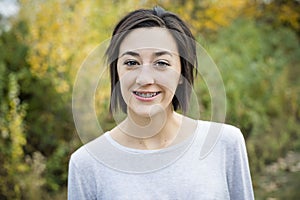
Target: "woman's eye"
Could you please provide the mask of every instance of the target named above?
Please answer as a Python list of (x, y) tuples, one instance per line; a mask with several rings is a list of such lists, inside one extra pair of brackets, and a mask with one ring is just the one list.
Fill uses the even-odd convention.
[(155, 66), (164, 68), (165, 67), (171, 66), (170, 65), (168, 62), (164, 61), (157, 61), (156, 63), (155, 61)]
[(140, 64), (136, 61), (132, 60), (127, 60), (129, 61), (125, 61), (124, 64), (124, 65), (131, 66), (135, 66)]

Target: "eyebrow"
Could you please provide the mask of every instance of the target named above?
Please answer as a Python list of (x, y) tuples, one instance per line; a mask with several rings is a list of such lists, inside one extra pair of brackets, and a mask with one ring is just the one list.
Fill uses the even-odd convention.
[(153, 53), (158, 57), (159, 56), (165, 55), (169, 55), (169, 56), (173, 57), (173, 54), (171, 52), (167, 51), (161, 51)]
[(120, 57), (122, 57), (126, 55), (130, 55), (135, 57), (139, 57), (141, 56), (137, 53), (132, 51), (126, 51), (128, 52), (124, 52)]
[[(171, 52), (167, 51), (157, 51), (159, 52), (155, 52), (154, 55), (157, 57), (164, 55), (168, 55), (172, 57), (173, 57), (173, 54)], [(136, 57), (140, 57), (140, 54), (133, 51), (127, 51), (123, 53), (120, 57), (122, 57), (126, 55), (130, 55)]]

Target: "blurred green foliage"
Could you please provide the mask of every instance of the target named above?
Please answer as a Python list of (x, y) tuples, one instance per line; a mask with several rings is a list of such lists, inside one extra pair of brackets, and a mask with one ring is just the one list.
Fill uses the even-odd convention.
[(297, 77), (294, 73), (298, 73), (297, 68), (300, 62), (300, 48), (299, 41), (296, 34), (289, 29), (283, 27), (274, 29), (267, 24), (246, 20), (237, 20), (229, 27), (219, 32), (217, 40), (211, 44), (210, 52), (221, 71), (224, 80), (227, 96), (227, 102), (228, 110), (227, 121), (240, 127), (245, 135), (247, 139), (250, 156), (251, 166), (254, 171), (261, 171), (265, 165), (275, 161), (279, 156), (283, 156), (288, 149), (299, 149), (299, 143), (297, 139), (300, 139), (299, 108), (299, 81)]
[[(1, 51), (0, 58), (0, 98), (1, 96), (0, 105), (0, 130), (1, 134), (0, 143), (0, 161), (1, 165), (0, 174), (1, 177), (0, 182), (0, 199), (18, 199), (22, 196), (21, 191), (21, 184), (19, 176), (25, 173), (28, 169), (24, 161), (25, 154), (22, 148), (26, 145), (27, 139), (26, 141), (25, 123), (24, 118), (26, 114), (26, 104), (22, 103), (20, 97), (20, 86), (18, 82), (22, 73), (18, 66), (24, 64), (24, 51), (26, 51), (26, 47), (15, 42), (15, 36), (8, 33), (2, 33), (1, 37), (0, 46)], [(12, 49), (15, 53), (13, 55), (9, 54)], [(6, 52), (2, 50), (6, 48)]]
[[(143, 1), (127, 0), (122, 2), (94, 1), (30, 1), (22, 0), (19, 15), (10, 19), (10, 29), (1, 26), (0, 37), (0, 178), (0, 199), (66, 199), (66, 189), (68, 162), (70, 154), (81, 145), (73, 123), (71, 105), (71, 94), (76, 72), (91, 49), (109, 35), (116, 21), (125, 13), (136, 8), (156, 5), (155, 1)], [(162, 6), (180, 15), (191, 24), (191, 28), (218, 66), (224, 81), (227, 97), (227, 115), (226, 122), (240, 127), (246, 139), (255, 189), (259, 189), (257, 181), (265, 166), (275, 161), (289, 151), (300, 151), (300, 79), (299, 8), (297, 1), (272, 1), (266, 4), (261, 1), (225, 1), (198, 1), (194, 0), (175, 1), (160, 1)], [(105, 87), (96, 93), (97, 114), (104, 130), (110, 129), (114, 123), (107, 110), (109, 102), (109, 87)], [(205, 85), (201, 83), (198, 95), (203, 119), (210, 119), (210, 97)], [(54, 12), (48, 7), (55, 8)]]

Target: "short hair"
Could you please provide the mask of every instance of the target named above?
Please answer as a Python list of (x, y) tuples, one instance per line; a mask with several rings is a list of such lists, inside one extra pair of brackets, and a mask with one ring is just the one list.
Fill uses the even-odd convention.
[(197, 73), (197, 66), (196, 43), (193, 35), (184, 21), (175, 14), (164, 10), (164, 9), (156, 5), (153, 9), (139, 9), (129, 13), (118, 22), (113, 31), (111, 40), (105, 54), (107, 58), (108, 66), (109, 64), (111, 86), (110, 107), (110, 112), (117, 111), (120, 107), (125, 114), (127, 111), (127, 106), (122, 96), (120, 88), (117, 86), (119, 79), (117, 69), (117, 65), (120, 45), (126, 36), (132, 29), (158, 27), (165, 28), (169, 30), (176, 42), (177, 47), (180, 59), (181, 69), (181, 74), (184, 78), (183, 82), (177, 86), (172, 102), (173, 108), (175, 111), (180, 108), (184, 114), (187, 112), (189, 105), (191, 89), (194, 83), (194, 78)]

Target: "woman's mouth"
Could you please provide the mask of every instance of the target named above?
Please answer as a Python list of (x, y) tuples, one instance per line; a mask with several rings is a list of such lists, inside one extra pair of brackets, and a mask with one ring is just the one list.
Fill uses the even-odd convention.
[(160, 94), (162, 92), (145, 92), (133, 91), (133, 93), (137, 99), (146, 101), (153, 100), (156, 96)]

